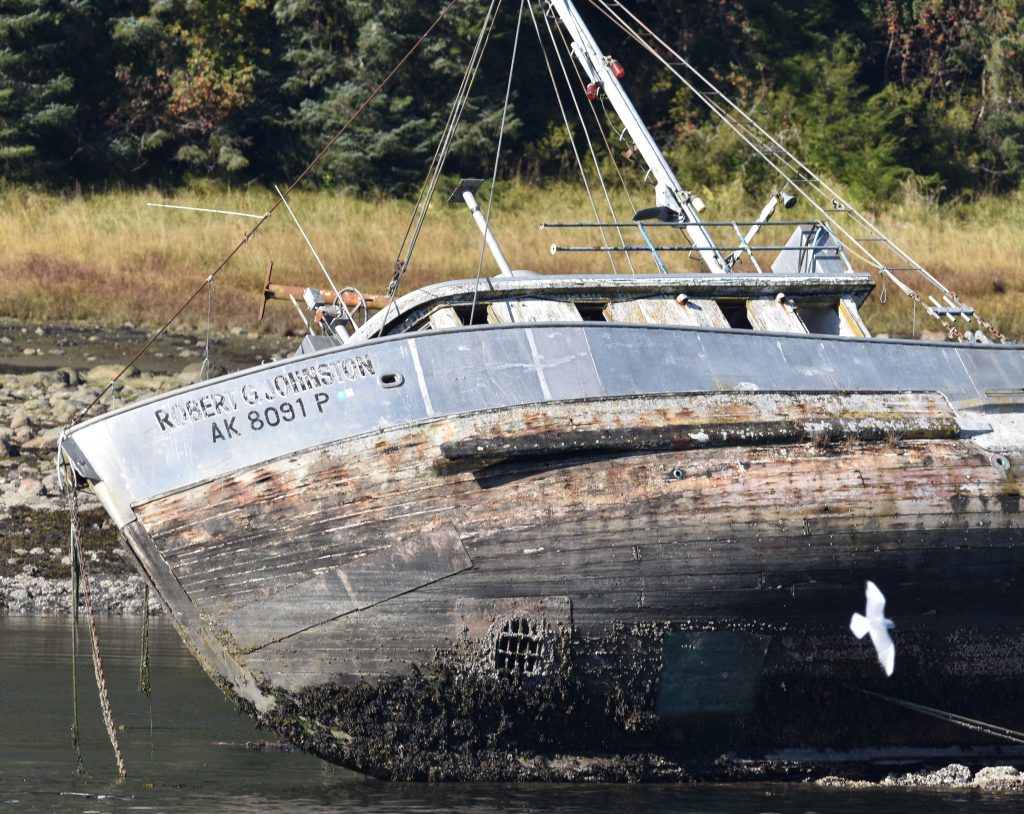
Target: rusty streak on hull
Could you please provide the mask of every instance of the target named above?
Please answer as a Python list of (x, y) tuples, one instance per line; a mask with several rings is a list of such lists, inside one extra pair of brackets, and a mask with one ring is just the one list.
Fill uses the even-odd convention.
[[(269, 725), (329, 759), (384, 777), (510, 778), (689, 774), (727, 748), (762, 757), (768, 749), (860, 747), (895, 745), (942, 746), (964, 741), (942, 724), (907, 724), (890, 741), (861, 714), (863, 700), (836, 707), (843, 683), (879, 688), (873, 652), (846, 632), (850, 612), (861, 606), (866, 576), (891, 590), (899, 653), (893, 691), (919, 689), (916, 699), (936, 703), (985, 679), (994, 690), (987, 698), (962, 697), (961, 714), (982, 714), (999, 700), (1004, 726), (1024, 725), (1024, 710), (1007, 699), (1023, 653), (1020, 456), (996, 456), (963, 438), (945, 398), (927, 393), (787, 394), (737, 393), (595, 399), (475, 413), (388, 429), (282, 458), (137, 505), (128, 540), (203, 665)], [(388, 717), (404, 708), (404, 724)]]

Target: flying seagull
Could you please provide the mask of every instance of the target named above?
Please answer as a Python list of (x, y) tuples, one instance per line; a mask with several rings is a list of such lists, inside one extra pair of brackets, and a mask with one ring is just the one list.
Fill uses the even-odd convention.
[(866, 582), (866, 605), (865, 614), (854, 613), (851, 618), (850, 629), (858, 639), (862, 639), (866, 634), (870, 634), (871, 640), (876, 650), (879, 661), (887, 676), (891, 676), (894, 670), (895, 656), (895, 646), (888, 631), (896, 625), (884, 616), (884, 611), (886, 599), (878, 587), (871, 581)]

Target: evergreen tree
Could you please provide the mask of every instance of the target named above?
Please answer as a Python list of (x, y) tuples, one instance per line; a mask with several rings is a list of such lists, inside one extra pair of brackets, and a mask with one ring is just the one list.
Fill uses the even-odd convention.
[(110, 85), (103, 64), (106, 45), (104, 18), (110, 9), (104, 3), (64, 0), (1, 0), (0, 5), (0, 162), (4, 176), (14, 180), (64, 184), (74, 181), (92, 181), (103, 175), (105, 107)]
[[(318, 176), (324, 183), (408, 193), (422, 180), (447, 118), (452, 98), (462, 79), (487, 5), (478, 0), (457, 5), (322, 162)], [(350, 27), (346, 38), (338, 38), (328, 49), (329, 39), (322, 39), (316, 53), (338, 55), (337, 67), (320, 73), (330, 77), (330, 83), (315, 92), (312, 88), (294, 109), (292, 122), (310, 150), (327, 142), (392, 69), (447, 3), (412, 0), (351, 0), (344, 9)], [(481, 72), (492, 79), (479, 82), (451, 150), (451, 172), (470, 175), (488, 168), (496, 145), (505, 78), (494, 82), (493, 65), (507, 67), (510, 49), (502, 46), (511, 41), (516, 7), (510, 24), (500, 25), (492, 38), (491, 63)], [(505, 126), (513, 132), (519, 122), (513, 115)], [(305, 52), (297, 49), (290, 52), (294, 61)]]
[[(293, 176), (330, 139), (447, 4), (447, 0), (0, 0), (0, 171), (7, 180), (63, 186), (78, 184), (180, 182), (192, 176), (281, 182)], [(812, 165), (877, 197), (896, 194), (910, 176), (950, 195), (1018, 187), (1024, 172), (1024, 0), (736, 0), (675, 4), (654, 0), (630, 0), (628, 5), (681, 54)], [(489, 1), (461, 0), (318, 167), (313, 179), (324, 185), (407, 193), (416, 189), (434, 152)], [(587, 4), (580, 4), (600, 43), (627, 66), (627, 88), (658, 139), (681, 163), (680, 172), (696, 185), (737, 183), (752, 191), (771, 183), (742, 144), (617, 27)], [(523, 25), (502, 170), (543, 177), (577, 172), (529, 17)], [(449, 175), (489, 175), (497, 141), (518, 2), (505, 0), (446, 168)]]

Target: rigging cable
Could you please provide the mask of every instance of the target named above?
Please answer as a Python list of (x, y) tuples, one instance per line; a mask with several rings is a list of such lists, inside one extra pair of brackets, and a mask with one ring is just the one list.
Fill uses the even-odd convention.
[(443, 167), (465, 108), (493, 30), (501, 4), (501, 0), (491, 0), (460, 86), (453, 101), (442, 137), (439, 141), (420, 192), (396, 258), (396, 263), (401, 260), (406, 268), (409, 263)]
[[(601, 167), (596, 154), (590, 134), (583, 119), (583, 115), (577, 103), (577, 110), (593, 164), (604, 195), (611, 218), (619, 238), (621, 247), (625, 248), (626, 244), (619, 221), (609, 194)], [(597, 123), (597, 128), (611, 156), (611, 152), (593, 102), (587, 98), (589, 108)], [(584, 80), (577, 60), (570, 59), (576, 75), (581, 87), (586, 87), (587, 83)], [(560, 23), (556, 27), (566, 51), (572, 51), (566, 38), (563, 28)], [(632, 274), (636, 273), (630, 254), (627, 250), (624, 256)], [(566, 77), (567, 84), (570, 78)], [(577, 101), (574, 95), (574, 103)], [(614, 165), (614, 156), (612, 160)]]
[(412, 255), (429, 210), (429, 206), (436, 188), (479, 70), (483, 56), (493, 31), (502, 0), (491, 0), (460, 86), (453, 101), (445, 127), (433, 157), (394, 263), (393, 275), (388, 287), (388, 302), (381, 320), (380, 337), (386, 325), (402, 279), (411, 262)]
[[(770, 166), (826, 219), (830, 216), (823, 206), (799, 186), (805, 181), (831, 194), (831, 211), (844, 213), (863, 228), (874, 234), (876, 239), (885, 245), (902, 261), (911, 264), (906, 270), (917, 272), (941, 292), (959, 301), (958, 297), (852, 207), (832, 188), (787, 150), (783, 145), (719, 90), (702, 74), (666, 43), (634, 14), (624, 9), (635, 22), (709, 89), (712, 94), (722, 98), (746, 123), (738, 122), (706, 94), (680, 74), (678, 70), (625, 23), (619, 15), (603, 0), (589, 0), (596, 7), (665, 66), (713, 112), (741, 138), (764, 162)], [(835, 227), (845, 235), (850, 253), (864, 262), (877, 268), (882, 279), (889, 278), (910, 299), (923, 302), (919, 294), (895, 276), (894, 271), (876, 257), (852, 234), (840, 223), (836, 222)], [(793, 178), (770, 158), (763, 148), (751, 139), (750, 130), (769, 143), (781, 163), (790, 163), (789, 173), (797, 169), (803, 173), (804, 178)], [(926, 306), (927, 312), (945, 327), (950, 337), (964, 340), (964, 335)], [(975, 312), (974, 318), (1002, 342), (1006, 340), (992, 325)]]
[(520, 36), (525, 0), (520, 0), (520, 4), (513, 44), (508, 77), (497, 142), (492, 176), (484, 222), (484, 229), (482, 239), (469, 322), (473, 324), (487, 243), (487, 235), (490, 229), (490, 220), (494, 195), (509, 104), (512, 84)]
[[(544, 41), (533, 8), (532, 1), (529, 5), (532, 20), (544, 60), (564, 123), (570, 146), (581, 174), (583, 184), (587, 194), (596, 221), (600, 222), (600, 215), (589, 182), (584, 165), (576, 145), (574, 136), (545, 46)], [(606, 247), (608, 243), (603, 227), (598, 223), (603, 242)], [(612, 256), (609, 252), (609, 258), (614, 273), (618, 273)], [(550, 35), (550, 27), (545, 16), (545, 22)], [(557, 55), (557, 46), (552, 35), (552, 42), (555, 46)]]
[[(825, 185), (783, 147), (689, 63), (632, 13), (623, 9), (634, 21), (660, 45), (678, 60), (676, 64), (670, 62), (634, 30), (603, 0), (590, 0), (593, 5), (620, 28), (627, 35), (653, 56), (666, 68), (710, 110), (738, 135), (742, 141), (806, 199), (823, 217), (828, 218), (828, 212), (800, 187), (801, 180), (793, 177), (794, 169), (799, 168), (834, 196), (834, 202), (838, 202), (839, 194)], [(792, 166), (784, 170), (750, 137), (749, 128), (773, 142), (776, 155), (782, 163), (791, 162)], [(710, 91), (710, 96), (680, 73), (675, 64), (683, 66), (706, 85)], [(713, 99), (712, 95), (720, 97), (746, 120), (746, 125), (736, 120)], [(869, 254), (859, 258), (879, 267), (885, 265)], [(843, 229), (851, 241), (856, 240)], [(852, 207), (846, 207), (844, 211), (852, 211)], [(856, 244), (858, 249), (864, 248)]]
[[(805, 181), (831, 195), (832, 211), (847, 214), (856, 224), (872, 233), (876, 239), (911, 267), (903, 270), (916, 272), (949, 299), (950, 304), (962, 305), (957, 294), (943, 284), (842, 198), (837, 192), (790, 152), (774, 137), (722, 92), (707, 78), (631, 11), (621, 4), (615, 3), (638, 26), (677, 61), (674, 65), (631, 28), (607, 0), (589, 0), (591, 4), (613, 22), (626, 34), (660, 62), (746, 143), (751, 150), (773, 169), (825, 218), (830, 218), (827, 210), (799, 185)], [(920, 300), (920, 296), (898, 278), (889, 264), (883, 263), (853, 234), (841, 223), (836, 222), (834, 227), (844, 235), (851, 254), (876, 268), (880, 276), (890, 278), (898, 288), (910, 298)], [(964, 339), (964, 335), (931, 308), (926, 306), (927, 313), (938, 320), (947, 330), (951, 338)], [(975, 311), (971, 316), (1002, 343), (1007, 339)], [(679, 72), (675, 65), (682, 66), (706, 87), (709, 92), (704, 92)], [(739, 122), (715, 101), (711, 96), (720, 97), (743, 121)], [(779, 158), (780, 163), (789, 164), (789, 172), (783, 169), (769, 156), (768, 151)], [(754, 142), (751, 133), (764, 141), (761, 145)], [(796, 168), (803, 174), (803, 178), (794, 178)]]
[[(575, 92), (573, 92), (573, 85), (561, 51), (555, 38), (555, 28), (559, 31), (562, 42), (567, 51), (571, 51), (562, 31), (558, 26), (552, 27), (549, 17), (545, 14), (544, 21), (566, 84), (569, 89), (569, 96), (572, 101), (589, 154), (594, 165), (596, 175), (607, 201), (608, 195), (599, 163), (597, 159), (586, 123)], [(614, 273), (618, 273), (613, 254), (609, 253), (609, 257)], [(608, 247), (608, 241), (602, 225), (600, 229), (604, 246)], [(600, 221), (595, 208), (596, 219)]]
[[(638, 211), (620, 168), (609, 141), (602, 120), (593, 104), (594, 103), (590, 103), (591, 109), (594, 115), (598, 130), (601, 136), (604, 145), (621, 186), (633, 213)], [(603, 98), (599, 97), (600, 104), (606, 121), (610, 121), (610, 117)], [(627, 260), (630, 262), (631, 270), (633, 267), (629, 253), (626, 253)]]

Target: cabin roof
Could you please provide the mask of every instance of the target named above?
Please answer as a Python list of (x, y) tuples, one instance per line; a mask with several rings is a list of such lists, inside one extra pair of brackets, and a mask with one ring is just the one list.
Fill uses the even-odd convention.
[(640, 275), (544, 275), (526, 271), (516, 271), (513, 275), (448, 281), (426, 286), (402, 296), (391, 309), (385, 308), (364, 324), (356, 334), (361, 340), (404, 325), (442, 304), (483, 303), (523, 297), (554, 298), (583, 302), (655, 296), (674, 296), (684, 293), (691, 297), (752, 299), (774, 297), (780, 293), (806, 298), (850, 296), (859, 307), (876, 285), (870, 274), (804, 275), (748, 274)]

